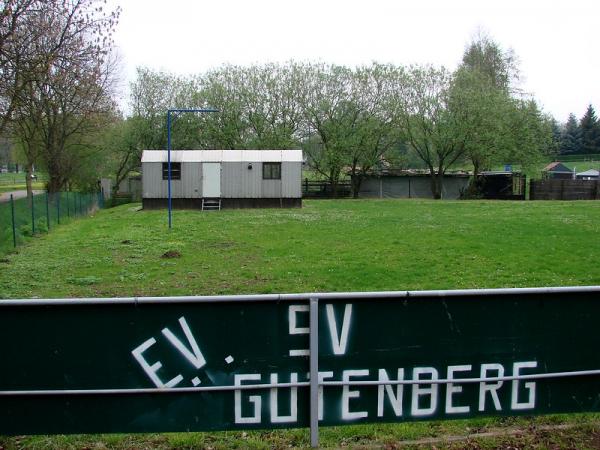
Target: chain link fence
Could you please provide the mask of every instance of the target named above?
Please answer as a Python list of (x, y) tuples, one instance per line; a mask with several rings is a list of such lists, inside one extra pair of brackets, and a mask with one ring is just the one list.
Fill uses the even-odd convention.
[(51, 193), (45, 193), (34, 195), (32, 201), (28, 197), (16, 199), (11, 195), (7, 202), (0, 203), (0, 254), (5, 253), (23, 243), (26, 239), (35, 235), (48, 232), (53, 228), (75, 217), (88, 215), (96, 209), (104, 207), (104, 200), (100, 193), (65, 192)]

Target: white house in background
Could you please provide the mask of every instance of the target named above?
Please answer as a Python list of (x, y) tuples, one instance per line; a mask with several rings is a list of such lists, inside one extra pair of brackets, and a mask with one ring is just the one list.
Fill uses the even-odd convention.
[(577, 173), (576, 175), (576, 179), (587, 180), (599, 180), (599, 171), (595, 169), (591, 169), (586, 171)]
[[(302, 201), (301, 183), (302, 157), (302, 150), (171, 150), (171, 195), (173, 207), (208, 209), (268, 207), (301, 207)], [(168, 158), (166, 150), (144, 150), (142, 157), (142, 200), (144, 208), (162, 208), (168, 205)]]

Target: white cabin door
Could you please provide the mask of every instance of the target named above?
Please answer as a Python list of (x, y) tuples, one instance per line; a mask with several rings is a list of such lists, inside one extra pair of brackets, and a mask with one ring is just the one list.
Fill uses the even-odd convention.
[(203, 198), (220, 198), (221, 196), (220, 182), (221, 174), (221, 163), (203, 163), (202, 194)]

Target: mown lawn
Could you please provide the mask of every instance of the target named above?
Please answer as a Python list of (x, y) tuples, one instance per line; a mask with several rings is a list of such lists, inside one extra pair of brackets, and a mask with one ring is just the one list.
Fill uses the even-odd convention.
[[(286, 210), (225, 210), (220, 212), (174, 211), (174, 229), (168, 231), (166, 211), (141, 211), (138, 206), (129, 205), (102, 211), (89, 219), (73, 221), (33, 240), (18, 249), (18, 253), (6, 255), (0, 264), (0, 298), (39, 297), (179, 295), (330, 291), (350, 291), (513, 287), (600, 284), (600, 241), (600, 202), (522, 202), (458, 201), (454, 202), (379, 200), (305, 202), (305, 208)], [(171, 250), (181, 253), (181, 258), (162, 258), (163, 253)]]
[[(600, 285), (600, 202), (496, 202), (484, 201), (444, 202), (408, 200), (307, 201), (301, 210), (244, 210), (204, 213), (197, 211), (174, 211), (174, 230), (168, 231), (166, 211), (141, 211), (138, 205), (127, 205), (99, 212), (89, 219), (76, 219), (32, 240), (0, 259), (0, 298), (222, 294), (329, 291), (356, 291), (590, 285)], [(323, 428), (322, 441), (325, 447), (387, 446), (392, 449), (399, 441), (453, 435), (462, 436), (483, 431), (516, 429), (528, 431), (520, 436), (472, 438), (467, 441), (413, 444), (412, 448), (597, 448), (600, 441), (600, 422), (598, 416), (589, 414), (528, 419), (481, 419), (428, 423)], [(134, 435), (0, 438), (0, 448), (283, 448), (308, 446), (307, 430), (284, 431)], [(542, 428), (547, 424), (567, 426), (552, 432)], [(161, 257), (168, 251), (181, 255), (174, 258)]]

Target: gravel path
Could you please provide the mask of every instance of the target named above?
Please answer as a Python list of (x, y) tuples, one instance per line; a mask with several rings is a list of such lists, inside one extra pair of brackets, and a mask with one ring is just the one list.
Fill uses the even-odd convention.
[[(19, 190), (15, 191), (0, 193), (0, 203), (6, 202), (10, 201), (10, 197), (12, 193), (14, 199), (16, 200), (27, 196), (27, 191), (25, 190)], [(34, 195), (38, 195), (45, 192), (42, 190), (35, 190), (33, 191)]]

